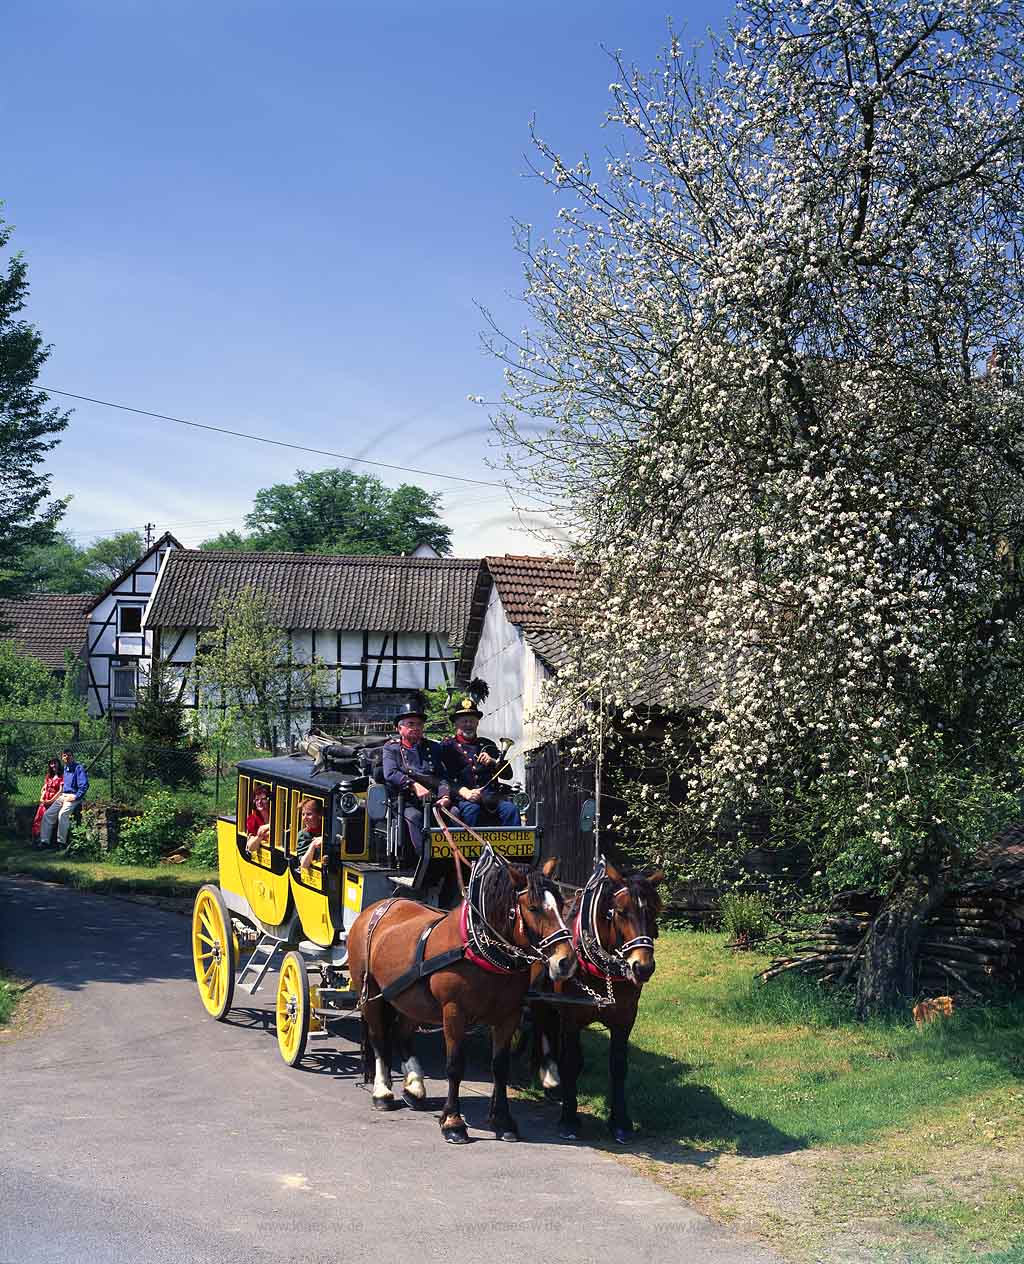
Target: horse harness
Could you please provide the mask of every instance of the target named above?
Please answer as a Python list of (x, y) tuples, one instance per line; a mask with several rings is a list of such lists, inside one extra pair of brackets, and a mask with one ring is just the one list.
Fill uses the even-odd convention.
[(367, 996), (367, 986), (370, 975), (369, 964), (372, 935), (383, 918), (396, 903), (408, 903), (419, 909), (423, 906), (399, 897), (393, 897), (378, 904), (371, 915), (367, 930), (366, 949), (367, 967), (364, 977), (360, 1005), (372, 1000), (382, 1000), (386, 1002), (435, 972), (448, 967), (462, 960), (465, 955), (464, 946), (448, 950), (424, 961), (427, 940), (434, 928), (448, 916), (443, 912), (425, 925), (418, 939), (412, 966), (390, 984), (383, 988), (373, 997)]
[[(580, 962), (586, 972), (593, 977), (605, 981), (610, 985), (613, 979), (624, 979), (628, 977), (627, 954), (638, 948), (654, 949), (653, 936), (639, 935), (625, 941), (610, 953), (601, 943), (597, 928), (597, 908), (601, 890), (607, 876), (605, 864), (602, 856), (582, 893), (574, 925), (573, 942)], [(612, 906), (608, 914), (609, 921), (614, 914), (614, 897), (628, 887), (624, 884), (612, 891)]]
[[(522, 948), (489, 924), (481, 908), (484, 883), (494, 866), (508, 863), (499, 858), (488, 843), (473, 866), (466, 890), (461, 923), (463, 940), (467, 959), (489, 972), (507, 974), (529, 969), (537, 961), (546, 960), (558, 944), (571, 942), (571, 934), (558, 913), (559, 928), (536, 943)], [(519, 896), (509, 911), (509, 921), (528, 939), (528, 933), (523, 922)]]
[[(536, 961), (546, 959), (551, 949), (563, 942), (571, 942), (572, 936), (559, 915), (560, 928), (524, 949), (489, 925), (480, 907), (483, 883), (493, 865), (501, 863), (489, 845), (473, 868), (466, 891), (460, 921), (461, 945), (425, 959), (426, 945), (432, 930), (449, 915), (442, 912), (425, 925), (418, 939), (413, 964), (397, 979), (383, 988), (373, 998), (366, 996), (372, 934), (395, 903), (411, 903), (417, 908), (424, 907), (401, 897), (393, 897), (384, 901), (373, 910), (367, 929), (366, 952), (367, 966), (360, 1003), (380, 999), (387, 1002), (429, 975), (465, 960), (491, 973), (511, 974), (526, 970)], [(524, 930), (522, 914), (518, 898), (510, 912), (510, 921)]]

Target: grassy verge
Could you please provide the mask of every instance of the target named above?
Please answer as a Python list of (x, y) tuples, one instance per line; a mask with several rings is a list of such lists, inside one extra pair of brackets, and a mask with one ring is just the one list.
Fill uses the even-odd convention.
[(20, 874), (100, 893), (146, 895), (190, 901), (203, 882), (216, 881), (217, 869), (194, 868), (178, 865), (128, 866), (106, 861), (59, 857), (47, 852), (34, 852), (24, 841), (15, 839), (8, 835), (0, 835), (0, 873)]
[[(754, 954), (730, 955), (722, 935), (669, 931), (658, 942), (658, 972), (646, 989), (632, 1045), (628, 1096), (641, 1133), (633, 1162), (710, 1213), (770, 1241), (784, 1255), (796, 1261), (983, 1260), (990, 1264), (1024, 1264), (1024, 1002), (971, 1011), (918, 1030), (908, 1022), (856, 1024), (843, 1004), (821, 996), (813, 987), (752, 985), (751, 977), (762, 962)], [(586, 1035), (582, 1103), (591, 1114), (603, 1117), (607, 1040), (594, 1029)], [(596, 1120), (588, 1135), (601, 1135)]]
[(0, 1027), (7, 1025), (13, 1014), (18, 998), (18, 987), (17, 982), (0, 969)]

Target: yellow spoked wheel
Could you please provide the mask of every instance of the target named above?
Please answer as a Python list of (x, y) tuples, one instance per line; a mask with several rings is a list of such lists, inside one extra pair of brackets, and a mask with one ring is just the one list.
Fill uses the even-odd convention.
[(233, 930), (228, 909), (218, 888), (211, 885), (204, 885), (197, 894), (192, 916), (192, 947), (195, 972), (201, 999), (208, 1013), (219, 1021), (224, 1019), (231, 1007), (234, 992), (236, 955)]
[(276, 1007), (276, 1029), (279, 1049), (283, 1058), (289, 1066), (296, 1066), (305, 1051), (310, 1024), (311, 1011), (309, 982), (305, 962), (297, 951), (292, 950), (285, 955), (280, 971)]

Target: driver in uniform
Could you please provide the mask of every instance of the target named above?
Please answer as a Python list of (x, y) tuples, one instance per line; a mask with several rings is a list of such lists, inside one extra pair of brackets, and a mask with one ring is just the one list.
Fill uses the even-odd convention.
[[(452, 715), (456, 734), (443, 740), (440, 745), (441, 760), (447, 776), (456, 812), (466, 825), (489, 824), (480, 817), (496, 818), (499, 825), (505, 827), (521, 826), (521, 815), (515, 803), (506, 795), (512, 771), (494, 742), (477, 734), (482, 714), (471, 697), (464, 697)], [(493, 807), (486, 807), (482, 801), (485, 790), (500, 795)]]
[[(410, 840), (419, 858), (423, 854), (423, 812), (425, 802), (433, 797), (444, 808), (451, 803), (438, 743), (423, 738), (425, 711), (414, 702), (407, 702), (395, 717), (397, 736), (384, 744), (382, 750), (382, 775), (390, 790), (404, 792), (405, 797), (404, 816)], [(412, 772), (439, 778), (437, 792), (412, 778)]]

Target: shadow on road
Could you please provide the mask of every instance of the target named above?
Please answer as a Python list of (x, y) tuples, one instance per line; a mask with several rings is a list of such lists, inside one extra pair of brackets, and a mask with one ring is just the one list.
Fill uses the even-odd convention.
[(187, 920), (180, 915), (124, 901), (14, 877), (0, 877), (0, 961), (11, 970), (63, 991), (78, 991), (94, 981), (127, 984), (194, 978)]

